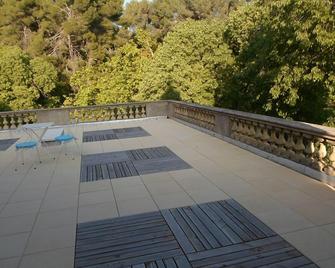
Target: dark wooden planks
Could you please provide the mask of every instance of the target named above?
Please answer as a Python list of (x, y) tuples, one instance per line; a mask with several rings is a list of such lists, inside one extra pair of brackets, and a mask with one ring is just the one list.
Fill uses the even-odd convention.
[(191, 266), (186, 257), (184, 256), (176, 256), (178, 257), (169, 258), (165, 258), (160, 260), (143, 263), (141, 264), (133, 265), (132, 268), (142, 268), (140, 267), (147, 268), (191, 268)]
[(170, 258), (183, 255), (179, 245), (169, 227), (166, 223), (160, 212), (156, 212), (130, 217), (93, 222), (79, 225), (78, 224), (76, 244), (75, 267), (88, 267), (100, 265), (110, 265), (108, 267), (123, 267), (162, 259), (165, 257)]
[(79, 224), (77, 230), (75, 261), (75, 267), (113, 267), (146, 268), (151, 267), (155, 268), (222, 267), (264, 268), (285, 267), (310, 267), (317, 268), (317, 266), (233, 199), (204, 204), (164, 210), (157, 212), (146, 213), (119, 218)]
[(88, 142), (92, 142), (110, 140), (121, 139), (132, 138), (150, 136), (150, 134), (140, 127), (129, 127), (131, 128), (111, 129), (106, 130), (88, 131), (83, 133), (83, 141), (84, 143)]
[(0, 140), (0, 151), (5, 151), (20, 139), (16, 138), (12, 138), (14, 139), (4, 139)]
[(181, 159), (169, 149), (163, 146), (164, 147), (159, 147), (147, 148), (132, 150), (107, 153), (86, 155), (83, 156), (81, 162), (81, 169), (80, 182), (88, 182), (109, 179), (115, 179), (120, 178), (160, 172), (191, 168), (191, 166)]

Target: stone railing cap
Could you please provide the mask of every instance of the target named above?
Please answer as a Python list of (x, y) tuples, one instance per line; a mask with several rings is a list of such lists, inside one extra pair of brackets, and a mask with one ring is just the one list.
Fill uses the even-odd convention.
[(292, 130), (298, 130), (304, 132), (308, 134), (316, 135), (331, 139), (335, 139), (335, 128), (314, 124), (304, 122), (278, 118), (246, 112), (228, 109), (207, 106), (179, 101), (168, 101), (172, 103), (176, 103), (181, 105), (185, 105), (196, 108), (208, 110), (217, 113), (225, 114), (229, 116), (249, 120), (247, 119), (262, 122), (276, 126), (286, 128)]

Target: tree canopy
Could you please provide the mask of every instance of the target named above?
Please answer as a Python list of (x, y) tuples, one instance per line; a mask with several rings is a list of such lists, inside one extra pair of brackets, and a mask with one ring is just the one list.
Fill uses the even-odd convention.
[(210, 105), (214, 105), (214, 97), (215, 93), (219, 88), (221, 83), (220, 74), (228, 65), (232, 64), (234, 60), (228, 47), (224, 42), (223, 31), (225, 25), (222, 20), (202, 20), (200, 21), (188, 20), (177, 25), (166, 37), (163, 43), (157, 50), (153, 59), (148, 66), (145, 75), (141, 81), (139, 93), (136, 99), (180, 99), (193, 102)]
[(335, 123), (335, 2), (330, 0), (154, 0), (132, 1), (124, 6), (123, 0), (0, 0), (0, 110), (10, 110), (68, 105), (90, 105), (120, 102), (165, 99), (175, 99), (305, 121), (331, 125)]
[[(16, 110), (21, 109), (27, 109), (36, 108), (45, 101), (46, 98), (52, 94), (56, 86), (57, 78), (57, 71), (54, 66), (42, 58), (40, 57), (31, 59), (28, 54), (24, 52), (18, 47), (0, 47), (0, 108), (4, 109), (12, 109)], [(57, 102), (57, 97), (53, 95), (52, 100)]]
[[(327, 122), (334, 114), (335, 92), (335, 74), (334, 70), (335, 56), (335, 18), (330, 1), (286, 0), (271, 2), (265, 7), (259, 2), (241, 9), (228, 19), (226, 32), (227, 42), (236, 54), (236, 63), (221, 90), (222, 95), (218, 100), (217, 105), (228, 107), (235, 109), (318, 123)], [(242, 27), (236, 27), (242, 21), (249, 22)]]

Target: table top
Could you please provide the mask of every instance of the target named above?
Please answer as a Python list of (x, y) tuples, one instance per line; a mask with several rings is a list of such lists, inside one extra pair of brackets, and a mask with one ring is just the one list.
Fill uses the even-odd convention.
[(22, 128), (27, 129), (42, 129), (47, 128), (53, 125), (55, 123), (51, 122), (47, 122), (45, 123), (38, 123), (28, 124), (22, 125)]

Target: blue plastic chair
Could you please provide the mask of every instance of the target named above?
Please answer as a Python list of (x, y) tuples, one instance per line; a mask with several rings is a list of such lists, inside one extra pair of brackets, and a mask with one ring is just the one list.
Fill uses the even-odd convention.
[[(75, 136), (71, 134), (63, 134), (61, 135), (56, 137), (55, 140), (56, 141), (61, 143), (62, 145), (61, 149), (62, 151), (65, 146), (66, 148), (66, 144), (72, 141), (74, 141), (78, 149), (78, 153), (80, 151), (79, 148), (79, 144), (78, 146), (77, 140)], [(66, 149), (65, 151), (65, 155), (67, 155)], [(72, 159), (74, 159), (74, 155), (73, 154)]]
[[(36, 150), (38, 159), (41, 164), (41, 162), (38, 147), (38, 142), (34, 140), (28, 140), (30, 141), (18, 142), (15, 144), (16, 152), (16, 165), (18, 162), (18, 155), (20, 151), (21, 155), (21, 164), (24, 165), (24, 153), (23, 153), (25, 150), (34, 149)], [(18, 169), (16, 168), (15, 168), (16, 170)]]

